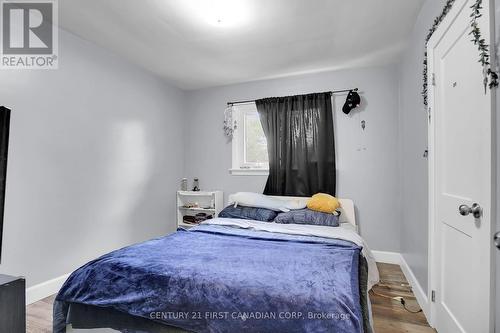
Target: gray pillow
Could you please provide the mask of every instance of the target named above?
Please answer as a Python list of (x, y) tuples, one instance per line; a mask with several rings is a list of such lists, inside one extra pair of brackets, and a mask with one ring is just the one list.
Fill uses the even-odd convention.
[(234, 207), (234, 205), (230, 205), (222, 210), (219, 214), (219, 217), (224, 218), (235, 218), (253, 220), (261, 221), (266, 222), (270, 222), (274, 220), (278, 213), (269, 209), (252, 207), (240, 206)]
[(339, 214), (337, 215), (319, 212), (311, 210), (306, 208), (306, 209), (297, 210), (293, 210), (289, 212), (280, 213), (274, 220), (275, 223), (288, 224), (300, 224), (315, 225), (324, 226), (339, 227)]

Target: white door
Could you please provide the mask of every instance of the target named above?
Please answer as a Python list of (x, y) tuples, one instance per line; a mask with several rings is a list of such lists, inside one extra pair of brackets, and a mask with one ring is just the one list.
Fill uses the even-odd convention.
[[(431, 89), (431, 124), (430, 129), (432, 157), (430, 161), (431, 177), (431, 233), (432, 269), (431, 287), (435, 292), (435, 301), (432, 305), (433, 322), (439, 333), (465, 332), (470, 333), (493, 332), (494, 321), (492, 286), (493, 235), (492, 210), (492, 105), (492, 98), (490, 90), (485, 91), (481, 66), (478, 62), (480, 52), (471, 41), (470, 14), (473, 1), (458, 0), (429, 43), (430, 69), (435, 75), (435, 82)], [(483, 16), (480, 21), (481, 31), (486, 41), (490, 42), (490, 7), (488, 1), (483, 1)]]

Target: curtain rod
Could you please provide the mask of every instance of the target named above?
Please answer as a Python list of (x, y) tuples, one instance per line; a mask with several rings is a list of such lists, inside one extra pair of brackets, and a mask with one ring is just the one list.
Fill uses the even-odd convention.
[[(243, 100), (245, 101), (229, 102), (226, 104), (229, 106), (231, 106), (239, 104), (245, 104), (254, 102), (257, 100)], [(328, 92), (331, 94), (342, 93), (346, 92), (355, 91), (357, 92), (359, 89), (357, 88), (353, 88), (355, 89), (347, 89), (339, 90), (335, 90)]]

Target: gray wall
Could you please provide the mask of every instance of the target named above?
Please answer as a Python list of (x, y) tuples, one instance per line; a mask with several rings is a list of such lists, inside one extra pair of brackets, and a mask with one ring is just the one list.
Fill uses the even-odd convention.
[(401, 225), (401, 252), (424, 290), (428, 290), (428, 213), (428, 160), (422, 157), (428, 143), (427, 137), (428, 119), (423, 105), (421, 93), (422, 89), (422, 75), (425, 46), (424, 41), (434, 19), (444, 8), (445, 0), (428, 0), (424, 5), (420, 13), (409, 42), (410, 46), (403, 59), (400, 69), (400, 122), (401, 134), (402, 201), (403, 217)]
[(60, 31), (60, 69), (51, 71), (2, 71), (0, 83), (0, 104), (13, 108), (8, 172), (2, 261), (0, 272), (16, 275), (25, 275), (30, 286), (70, 272), (91, 259), (111, 250), (175, 230), (175, 191), (182, 173), (182, 146), (179, 139), (182, 135), (184, 93), (113, 55), (68, 33)]
[[(400, 202), (398, 139), (398, 97), (397, 76), (394, 70), (394, 66), (386, 67), (349, 70), (246, 83), (191, 92), (187, 94), (187, 114), (184, 140), (186, 144), (185, 175), (191, 179), (195, 176), (200, 177), (201, 187), (205, 189), (222, 189), (226, 194), (241, 191), (249, 191), (262, 192), (267, 177), (257, 176), (231, 176), (228, 171), (231, 167), (231, 143), (224, 137), (222, 128), (223, 114), (226, 102), (232, 101), (315, 92), (328, 91), (336, 88), (357, 87), (361, 88), (364, 107), (349, 116), (344, 115), (341, 110), (346, 95), (335, 97), (335, 107), (338, 195), (342, 197), (351, 198), (355, 201), (362, 234), (374, 250), (400, 251), (400, 223), (401, 219)], [(360, 122), (364, 119), (367, 125), (365, 132), (361, 130)], [(365, 146), (366, 150), (357, 151)]]

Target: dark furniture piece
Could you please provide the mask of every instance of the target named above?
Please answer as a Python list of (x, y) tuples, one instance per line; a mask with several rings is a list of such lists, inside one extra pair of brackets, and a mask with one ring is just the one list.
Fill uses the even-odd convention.
[(0, 258), (1, 260), (2, 246), (2, 234), (4, 214), (5, 191), (6, 181), (7, 165), (8, 149), (9, 141), (10, 119), (11, 110), (0, 105)]
[(26, 317), (25, 284), (25, 278), (13, 277), (5, 275), (0, 275), (0, 332), (19, 333), (26, 333)]

